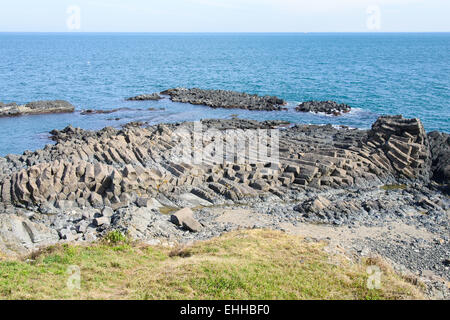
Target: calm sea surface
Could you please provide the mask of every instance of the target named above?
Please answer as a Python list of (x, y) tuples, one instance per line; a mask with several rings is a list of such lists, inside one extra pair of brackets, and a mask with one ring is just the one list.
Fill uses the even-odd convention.
[[(118, 127), (127, 122), (140, 120), (154, 123), (215, 118), (229, 118), (236, 113), (240, 118), (289, 120), (296, 123), (341, 124), (359, 128), (369, 128), (380, 114), (402, 114), (406, 117), (420, 117), (428, 130), (450, 131), (450, 33), (422, 34), (60, 34), (0, 34), (0, 101), (22, 103), (46, 99), (61, 99), (70, 101), (78, 109), (75, 114), (28, 116), (16, 118), (0, 118), (0, 155), (38, 149), (49, 143), (48, 132), (55, 128), (61, 129), (70, 124), (87, 129), (98, 129), (108, 126)], [(166, 99), (154, 102), (125, 102), (124, 98), (143, 93), (157, 92), (173, 87), (196, 87), (208, 89), (226, 89), (266, 95), (276, 95), (288, 101), (290, 110), (281, 112), (251, 112), (243, 110), (216, 110), (205, 107), (173, 103)], [(300, 101), (313, 100), (334, 100), (351, 105), (355, 110), (341, 117), (297, 113), (292, 110)], [(82, 109), (105, 109), (124, 108), (130, 109), (110, 114), (80, 115)]]

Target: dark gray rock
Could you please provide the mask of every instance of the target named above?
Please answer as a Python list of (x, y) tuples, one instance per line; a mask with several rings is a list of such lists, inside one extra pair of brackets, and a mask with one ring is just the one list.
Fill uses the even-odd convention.
[(151, 93), (153, 94), (144, 94), (133, 97), (128, 98), (125, 100), (130, 101), (145, 101), (154, 100), (158, 100), (162, 99), (162, 97), (156, 93)]
[(303, 112), (323, 113), (327, 114), (331, 114), (337, 116), (341, 115), (343, 113), (347, 113), (351, 111), (351, 106), (344, 104), (340, 104), (334, 101), (308, 101), (300, 104), (296, 109), (296, 111)]
[(19, 106), (15, 103), (6, 105), (4, 104), (0, 104), (0, 117), (14, 116), (29, 115), (44, 114), (55, 113), (69, 113), (74, 112), (75, 108), (73, 105), (66, 101), (60, 100), (55, 100), (51, 101), (41, 101), (31, 102), (23, 106)]
[(245, 93), (221, 90), (206, 90), (195, 88), (191, 89), (181, 88), (176, 88), (161, 92), (161, 94), (170, 96), (171, 100), (175, 102), (188, 103), (196, 105), (205, 105), (214, 108), (226, 108), (230, 109), (234, 108), (239, 109), (266, 111), (284, 110), (285, 101), (274, 96), (266, 96), (262, 97), (257, 95), (252, 95)]
[(432, 179), (440, 183), (450, 184), (450, 135), (448, 134), (435, 131), (428, 134), (430, 146), (432, 161)]

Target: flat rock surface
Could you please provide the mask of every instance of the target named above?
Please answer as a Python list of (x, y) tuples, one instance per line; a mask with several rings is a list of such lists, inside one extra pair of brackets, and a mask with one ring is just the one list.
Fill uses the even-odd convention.
[(308, 101), (302, 103), (296, 107), (296, 111), (303, 112), (323, 113), (338, 116), (343, 114), (341, 113), (347, 113), (351, 111), (351, 106), (344, 104), (340, 104), (334, 101)]
[(172, 101), (175, 102), (190, 103), (196, 105), (205, 105), (214, 108), (234, 108), (252, 110), (267, 111), (284, 110), (283, 106), (287, 103), (283, 100), (273, 96), (266, 96), (262, 97), (257, 95), (252, 95), (245, 93), (221, 90), (206, 90), (194, 88), (193, 89), (181, 88), (175, 88), (160, 92), (164, 95), (169, 95)]
[(27, 115), (43, 114), (54, 113), (69, 113), (74, 112), (75, 108), (73, 105), (66, 101), (60, 100), (54, 100), (52, 101), (39, 101), (31, 102), (25, 105), (18, 105), (14, 103), (6, 104), (0, 103), (0, 117), (5, 117)]
[(159, 100), (163, 98), (159, 95), (160, 94), (154, 93), (150, 94), (144, 94), (133, 97), (128, 98), (125, 100), (130, 101), (144, 101), (155, 100)]

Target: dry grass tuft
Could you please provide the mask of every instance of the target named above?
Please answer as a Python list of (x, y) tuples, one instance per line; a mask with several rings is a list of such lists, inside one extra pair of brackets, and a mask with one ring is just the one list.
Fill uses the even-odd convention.
[(169, 252), (168, 256), (171, 258), (179, 257), (183, 258), (187, 258), (192, 256), (192, 252), (191, 252), (190, 248), (189, 248), (185, 246), (181, 246), (183, 247), (178, 247)]

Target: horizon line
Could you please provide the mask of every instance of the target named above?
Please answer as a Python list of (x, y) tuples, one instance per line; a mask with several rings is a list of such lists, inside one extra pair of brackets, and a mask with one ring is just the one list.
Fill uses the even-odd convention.
[(370, 34), (405, 33), (403, 34), (412, 33), (450, 33), (450, 29), (449, 31), (187, 31), (189, 32), (183, 31), (0, 31), (0, 34), (12, 34), (16, 33), (39, 34), (93, 34), (97, 33), (108, 34), (331, 34), (329, 33), (338, 34)]

